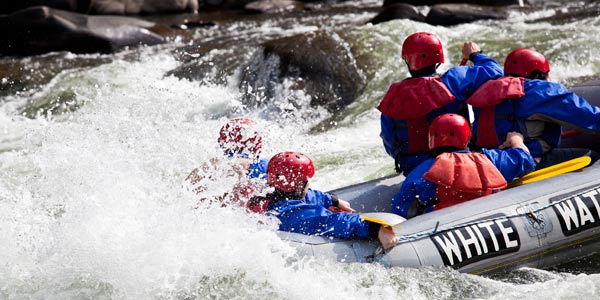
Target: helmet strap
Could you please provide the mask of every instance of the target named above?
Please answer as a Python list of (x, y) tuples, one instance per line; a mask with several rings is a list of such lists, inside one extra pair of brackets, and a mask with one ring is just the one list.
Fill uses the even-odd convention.
[(529, 75), (528, 79), (548, 80), (549, 74), (548, 72), (542, 72), (539, 70), (534, 70), (530, 76)]
[(276, 202), (291, 200), (298, 200), (299, 197), (296, 192), (285, 192), (277, 188), (275, 188), (275, 189), (268, 197), (271, 201)]
[(420, 69), (418, 70), (411, 70), (409, 67), (409, 71), (412, 77), (420, 77), (429, 76), (436, 73), (437, 66), (440, 64), (434, 64), (436, 65), (431, 65)]
[(304, 181), (302, 185), (302, 189), (298, 189), (301, 191), (299, 192), (295, 191), (291, 192), (286, 192), (276, 187), (273, 193), (272, 192), (269, 198), (274, 202), (290, 200), (299, 200), (301, 197), (308, 183), (308, 181)]
[(435, 157), (443, 153), (448, 153), (463, 150), (467, 149), (465, 148), (460, 148), (449, 146), (443, 146), (435, 148), (432, 151), (432, 155)]

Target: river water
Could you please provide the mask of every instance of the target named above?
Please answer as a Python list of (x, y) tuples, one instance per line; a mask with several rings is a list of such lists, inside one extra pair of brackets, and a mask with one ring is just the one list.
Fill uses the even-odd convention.
[[(201, 204), (182, 182), (191, 169), (219, 153), (216, 143), (218, 129), (228, 118), (242, 115), (255, 118), (265, 134), (265, 157), (287, 149), (304, 152), (314, 159), (317, 169), (312, 188), (331, 190), (392, 172), (392, 164), (380, 143), (377, 105), (390, 83), (408, 75), (398, 53), (403, 39), (414, 31), (430, 31), (438, 34), (447, 47), (445, 69), (458, 63), (463, 40), (477, 41), (485, 52), (502, 63), (504, 55), (514, 48), (528, 45), (547, 55), (551, 62), (553, 81), (567, 82), (571, 79), (600, 73), (600, 18), (591, 17), (559, 24), (525, 22), (555, 13), (553, 8), (525, 14), (515, 13), (509, 20), (480, 22), (445, 28), (401, 19), (377, 25), (362, 25), (375, 14), (364, 11), (323, 18), (314, 17), (294, 20), (276, 19), (258, 24), (239, 21), (224, 26), (195, 29), (196, 39), (236, 41), (238, 46), (212, 50), (198, 59), (213, 67), (203, 78), (189, 79), (166, 75), (194, 57), (193, 45), (176, 38), (165, 45), (124, 50), (112, 55), (82, 55), (55, 53), (27, 58), (2, 58), (0, 107), (0, 299), (596, 299), (600, 298), (600, 275), (589, 272), (525, 269), (490, 278), (459, 273), (448, 269), (427, 268), (423, 269), (387, 268), (374, 264), (342, 264), (323, 258), (302, 258), (275, 234), (276, 222), (263, 216), (249, 215), (241, 210)], [(353, 105), (335, 117), (324, 109), (308, 107), (309, 97), (284, 85), (270, 108), (245, 109), (239, 89), (240, 62), (250, 60), (258, 42), (279, 36), (286, 36), (323, 29), (338, 30), (342, 28), (368, 41), (369, 48), (379, 60), (372, 79)], [(348, 5), (379, 5), (378, 1), (357, 1)], [(314, 131), (329, 119), (324, 131)], [(225, 179), (215, 189), (228, 185)], [(21, 75), (11, 74), (11, 67)]]

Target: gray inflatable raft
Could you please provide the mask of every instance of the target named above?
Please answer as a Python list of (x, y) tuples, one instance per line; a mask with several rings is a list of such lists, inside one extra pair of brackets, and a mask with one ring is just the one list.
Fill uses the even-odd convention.
[[(376, 262), (392, 267), (448, 266), (462, 272), (477, 274), (489, 274), (521, 267), (547, 268), (582, 258), (600, 252), (600, 162), (582, 170), (511, 188), (501, 192), (410, 219), (400, 224), (395, 230), (400, 240), (399, 244), (384, 254), (379, 251), (379, 242), (364, 240), (345, 240), (283, 232), (279, 232), (280, 236), (295, 245), (301, 255), (326, 256), (341, 262)], [(404, 176), (398, 175), (359, 184), (331, 191), (347, 201), (360, 212), (388, 212), (391, 208), (391, 198), (399, 189)], [(591, 147), (598, 151), (599, 137), (593, 135), (581, 135), (568, 141), (568, 146)], [(600, 81), (585, 84), (585, 98), (596, 105), (593, 100), (600, 101)]]

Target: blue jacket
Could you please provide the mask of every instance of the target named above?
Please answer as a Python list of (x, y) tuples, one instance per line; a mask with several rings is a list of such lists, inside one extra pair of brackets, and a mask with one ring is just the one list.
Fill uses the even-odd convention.
[(281, 222), (278, 230), (300, 233), (310, 235), (322, 235), (346, 239), (355, 238), (369, 238), (369, 224), (361, 219), (358, 214), (351, 214), (343, 212), (334, 213), (328, 210), (332, 203), (332, 199), (329, 194), (316, 190), (308, 189), (306, 196), (300, 200), (285, 200), (271, 203), (268, 208), (270, 214), (278, 217)]
[[(474, 66), (459, 66), (451, 68), (440, 78), (448, 89), (456, 98), (453, 102), (445, 106), (430, 112), (426, 117), (430, 122), (436, 117), (445, 113), (457, 113), (461, 102), (463, 102), (484, 83), (488, 80), (497, 78), (503, 76), (503, 68), (494, 60), (481, 53), (472, 55)], [(424, 153), (408, 154), (408, 136), (407, 121), (394, 119), (383, 114), (381, 116), (381, 131), (380, 136), (383, 142), (384, 147), (389, 156), (395, 159), (401, 170), (406, 175), (421, 162), (430, 157), (428, 153)]]
[[(525, 142), (533, 157), (541, 157), (541, 155), (560, 144), (561, 126), (587, 131), (600, 131), (600, 108), (592, 105), (583, 98), (570, 91), (561, 84), (540, 80), (525, 80), (524, 85), (525, 96), (517, 99), (505, 99), (500, 104), (496, 105), (494, 111), (496, 135), (499, 141), (503, 141), (509, 131), (521, 132), (525, 138)], [(473, 108), (475, 119), (473, 126), (473, 142), (476, 143), (481, 108)]]
[[(392, 202), (392, 212), (407, 218), (408, 211), (413, 201), (418, 198), (421, 203), (429, 206), (424, 212), (431, 212), (433, 209), (432, 205), (437, 201), (436, 194), (437, 186), (438, 185), (423, 178), (423, 176), (432, 166), (436, 158), (430, 158), (419, 165), (410, 173), (402, 184), (400, 192), (393, 197)], [(493, 163), (500, 172), (507, 182), (515, 178), (530, 172), (535, 168), (532, 156), (520, 148), (502, 150), (500, 149), (482, 149), (482, 153)], [(464, 150), (459, 152), (467, 153), (470, 151)]]
[(268, 166), (269, 159), (262, 158), (264, 159), (259, 159), (259, 160), (252, 163), (249, 168), (247, 174), (248, 178), (251, 178), (266, 179), (267, 166)]

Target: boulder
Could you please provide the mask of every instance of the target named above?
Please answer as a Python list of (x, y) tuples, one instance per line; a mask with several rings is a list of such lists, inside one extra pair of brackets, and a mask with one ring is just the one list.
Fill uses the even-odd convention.
[[(242, 89), (246, 91), (242, 94), (249, 95), (244, 101), (246, 105), (255, 107), (262, 104), (262, 100), (268, 100), (273, 98), (285, 80), (292, 82), (291, 89), (301, 90), (312, 97), (310, 105), (324, 107), (333, 112), (344, 108), (354, 100), (357, 94), (364, 85), (366, 80), (358, 66), (351, 50), (337, 34), (324, 31), (317, 31), (269, 41), (263, 44), (263, 50), (258, 52), (250, 64), (244, 69), (242, 77)], [(261, 97), (256, 97), (257, 92), (261, 93)]]
[(90, 12), (92, 0), (19, 0), (17, 1), (0, 1), (0, 14), (8, 14), (27, 8), (34, 6), (45, 6), (62, 10), (82, 13), (86, 13)]
[(250, 12), (257, 13), (277, 13), (295, 11), (300, 11), (304, 9), (304, 4), (300, 2), (293, 0), (259, 0), (257, 1), (251, 2), (245, 5), (245, 10)]
[(388, 21), (396, 19), (408, 19), (416, 21), (425, 22), (425, 16), (418, 11), (416, 7), (408, 4), (398, 3), (399, 4), (394, 4), (383, 7), (382, 11), (373, 18), (369, 22), (373, 24), (377, 24)]
[(198, 10), (199, 6), (198, 0), (94, 0), (92, 5), (91, 12), (98, 14), (118, 14), (122, 15), (131, 14), (138, 14), (142, 13), (147, 14), (186, 12), (195, 12)]
[(533, 20), (528, 20), (527, 23), (532, 23), (547, 22), (553, 25), (557, 25), (569, 23), (574, 21), (588, 18), (592, 18), (600, 15), (600, 3), (590, 3), (590, 4), (583, 6), (562, 7), (556, 9), (556, 13), (554, 15)]
[(154, 23), (128, 17), (118, 16), (91, 16), (49, 8), (41, 6), (27, 8), (9, 15), (0, 16), (0, 31), (3, 41), (0, 45), (0, 54), (19, 55), (38, 54), (56, 51), (70, 51), (76, 53), (112, 52), (122, 47), (143, 44), (152, 45), (162, 43), (164, 38), (145, 29), (154, 25)]
[(145, 13), (146, 14), (165, 13), (188, 12), (197, 12), (199, 5), (198, 0), (19, 0), (17, 1), (0, 1), (0, 14), (8, 14), (16, 11), (35, 6), (44, 6), (67, 11), (83, 13), (106, 14), (116, 14), (120, 15)]
[(385, 0), (383, 4), (385, 6), (387, 6), (400, 3), (413, 5), (418, 6), (431, 6), (441, 4), (471, 4), (489, 6), (499, 6), (520, 5), (524, 5), (529, 2), (526, 0)]
[(204, 0), (201, 5), (200, 10), (211, 10), (234, 9), (244, 9), (245, 5), (246, 5), (252, 2), (254, 0)]
[(479, 20), (483, 20), (490, 19), (494, 20), (505, 19), (508, 17), (508, 9), (504, 7), (497, 7), (463, 4), (443, 4), (441, 5), (434, 5), (426, 16), (425, 21), (426, 23), (434, 25), (449, 26), (460, 24), (473, 22)]

